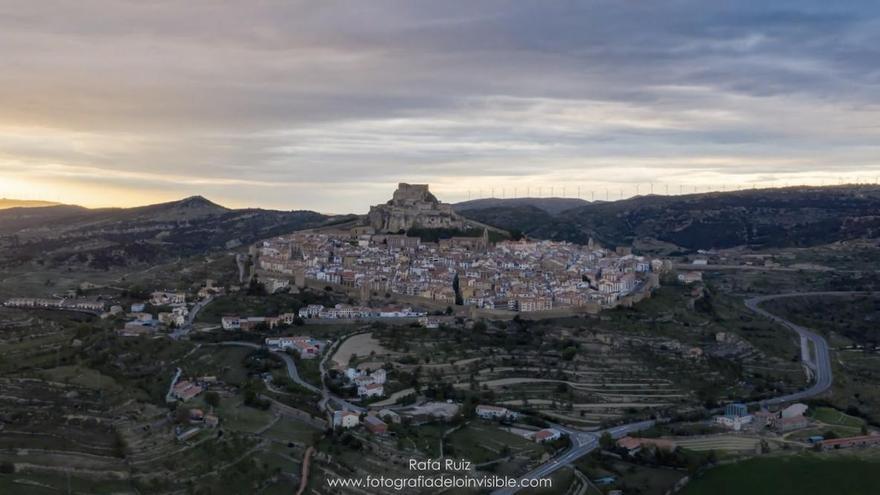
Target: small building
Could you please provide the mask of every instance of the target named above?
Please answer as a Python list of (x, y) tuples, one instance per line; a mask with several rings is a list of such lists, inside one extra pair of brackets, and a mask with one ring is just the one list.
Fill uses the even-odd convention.
[(560, 431), (552, 428), (547, 428), (538, 431), (532, 434), (532, 438), (535, 442), (542, 443), (556, 440), (561, 438), (562, 434)]
[(365, 418), (364, 423), (365, 427), (372, 433), (378, 435), (382, 435), (388, 432), (388, 425), (383, 421), (379, 417), (370, 415)]
[(184, 402), (188, 401), (200, 394), (204, 389), (200, 386), (187, 380), (183, 380), (176, 383), (172, 390), (172, 396)]
[(123, 328), (117, 332), (122, 336), (139, 336), (155, 334), (158, 330), (156, 323), (152, 321), (142, 321), (137, 320), (126, 322)]
[(880, 445), (880, 435), (874, 434), (876, 435), (869, 435), (843, 438), (823, 440), (817, 443), (822, 450), (861, 447), (866, 447)]
[(678, 281), (686, 284), (690, 284), (702, 281), (702, 272), (696, 271), (686, 271), (688, 272), (679, 273), (677, 276)]
[(369, 384), (358, 386), (358, 396), (365, 398), (380, 397), (384, 395), (384, 388), (382, 384), (374, 383), (367, 383)]
[(159, 306), (181, 304), (186, 304), (186, 297), (185, 293), (181, 292), (156, 291), (151, 294), (151, 298), (150, 302), (154, 305)]
[(715, 416), (715, 423), (734, 431), (740, 431), (747, 424), (751, 423), (753, 417), (750, 415), (729, 417), (731, 416), (724, 415), (724, 416)]
[(360, 418), (358, 414), (354, 412), (345, 410), (341, 410), (339, 411), (335, 411), (333, 415), (333, 426), (347, 429), (356, 427), (360, 422)]
[(480, 418), (489, 420), (506, 419), (515, 420), (519, 414), (504, 407), (488, 405), (478, 405), (475, 409), (475, 414)]
[(221, 319), (221, 327), (225, 330), (235, 330), (240, 329), (241, 325), (240, 318), (237, 316), (222, 316)]
[(326, 345), (326, 342), (317, 340), (310, 337), (298, 336), (288, 337), (266, 338), (265, 343), (270, 349), (283, 350), (293, 349), (302, 359), (312, 359), (318, 357)]
[(616, 442), (617, 446), (627, 451), (627, 454), (631, 456), (637, 454), (641, 449), (641, 443), (638, 439), (628, 436), (624, 436), (626, 437), (621, 438)]
[(809, 426), (809, 422), (807, 417), (800, 415), (801, 416), (785, 417), (781, 417), (775, 421), (775, 427), (778, 432), (784, 433), (805, 428)]

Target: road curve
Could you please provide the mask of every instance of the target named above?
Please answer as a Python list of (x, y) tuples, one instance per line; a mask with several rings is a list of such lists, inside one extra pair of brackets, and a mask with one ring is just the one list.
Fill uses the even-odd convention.
[[(769, 399), (760, 401), (761, 404), (770, 405), (799, 400), (815, 396), (827, 391), (832, 386), (833, 378), (829, 348), (826, 339), (813, 331), (779, 316), (775, 315), (760, 307), (761, 303), (771, 300), (782, 298), (808, 296), (852, 295), (852, 292), (813, 292), (809, 293), (792, 293), (760, 296), (747, 299), (744, 304), (752, 311), (799, 334), (801, 345), (801, 354), (803, 365), (809, 370), (813, 380), (812, 385), (803, 390)], [(811, 353), (810, 343), (814, 347)]]
[[(367, 411), (363, 407), (355, 405), (329, 392), (326, 388), (322, 389), (302, 379), (299, 374), (294, 359), (288, 354), (284, 352), (270, 350), (271, 353), (277, 356), (284, 361), (288, 375), (292, 381), (322, 396), (319, 406), (323, 410), (327, 401), (335, 402), (339, 408), (350, 410), (361, 413)], [(224, 341), (214, 345), (228, 345), (246, 347), (254, 349), (266, 349), (266, 347), (256, 343), (244, 341)]]
[[(818, 395), (828, 390), (833, 382), (830, 354), (827, 342), (824, 337), (804, 327), (769, 312), (760, 307), (760, 303), (779, 298), (806, 296), (847, 296), (873, 294), (870, 292), (850, 291), (805, 292), (758, 296), (746, 300), (744, 305), (752, 311), (794, 331), (801, 337), (802, 360), (813, 376), (814, 380), (811, 386), (801, 391), (761, 401), (760, 404), (771, 405), (800, 400)], [(620, 438), (633, 432), (646, 429), (654, 425), (654, 421), (643, 422), (627, 424), (591, 433), (581, 431), (571, 428), (560, 428), (571, 437), (573, 446), (562, 454), (550, 460), (524, 475), (520, 479), (535, 479), (545, 477), (585, 455), (598, 447), (598, 437), (606, 431), (614, 438)], [(513, 495), (519, 488), (506, 488), (494, 491), (492, 495)], [(809, 343), (813, 344), (815, 355), (810, 352)]]
[[(321, 395), (322, 392), (319, 388), (307, 382), (300, 377), (295, 362), (291, 356), (284, 352), (268, 351), (283, 360), (286, 366), (287, 372), (290, 379), (299, 385)], [(243, 341), (226, 341), (218, 343), (218, 345), (225, 345), (247, 347), (257, 350), (262, 349), (266, 349), (265, 347), (255, 343)]]

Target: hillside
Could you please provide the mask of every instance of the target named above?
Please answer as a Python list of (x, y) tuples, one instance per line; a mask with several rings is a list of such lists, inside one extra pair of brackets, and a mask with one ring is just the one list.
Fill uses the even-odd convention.
[(36, 207), (53, 206), (59, 204), (54, 202), (35, 200), (23, 200), (4, 198), (0, 198), (0, 209), (4, 209), (20, 207)]
[(77, 206), (64, 205), (35, 208), (11, 208), (0, 212), (0, 266), (13, 266), (25, 263), (35, 263), (46, 266), (56, 266), (104, 268), (150, 263), (247, 244), (263, 238), (343, 220), (348, 217), (331, 217), (310, 211), (279, 211), (256, 209), (228, 209), (197, 196), (178, 201), (134, 208), (89, 209)]
[(491, 198), (471, 200), (453, 204), (453, 209), (457, 212), (461, 213), (465, 211), (472, 210), (492, 208), (508, 208), (533, 207), (544, 211), (552, 215), (556, 215), (567, 210), (591, 204), (590, 202), (575, 198), (555, 198)]
[(530, 206), (500, 206), (462, 211), (464, 216), (509, 230), (520, 231), (533, 237), (584, 243), (591, 237), (607, 245), (657, 244), (658, 241), (685, 250), (724, 248), (742, 245), (763, 247), (810, 246), (857, 238), (877, 238), (880, 234), (880, 186), (839, 186), (835, 187), (801, 187), (673, 196), (641, 196), (614, 202), (592, 203), (555, 214)]

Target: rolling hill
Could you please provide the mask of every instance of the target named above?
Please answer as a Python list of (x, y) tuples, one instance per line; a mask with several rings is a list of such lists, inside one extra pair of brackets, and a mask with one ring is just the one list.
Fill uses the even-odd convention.
[(461, 211), (464, 216), (509, 230), (522, 232), (532, 237), (584, 243), (591, 237), (605, 245), (663, 245), (669, 250), (692, 250), (740, 246), (765, 247), (810, 246), (851, 239), (880, 237), (880, 186), (799, 187), (673, 196), (641, 196), (615, 202), (591, 203), (554, 214), (532, 205), (493, 206)]
[(553, 198), (489, 198), (472, 200), (453, 204), (453, 209), (459, 213), (470, 210), (477, 210), (489, 208), (506, 208), (533, 207), (544, 211), (552, 215), (555, 215), (567, 210), (591, 204), (590, 202), (575, 198), (561, 198), (555, 197)]
[(7, 266), (31, 262), (51, 266), (59, 265), (72, 266), (82, 265), (98, 268), (160, 262), (164, 260), (229, 248), (300, 229), (315, 227), (346, 220), (346, 216), (333, 217), (310, 211), (280, 211), (256, 209), (228, 209), (199, 196), (178, 201), (134, 208), (112, 208), (90, 209), (77, 206), (63, 205), (34, 208), (13, 208), (0, 211), (0, 264)]

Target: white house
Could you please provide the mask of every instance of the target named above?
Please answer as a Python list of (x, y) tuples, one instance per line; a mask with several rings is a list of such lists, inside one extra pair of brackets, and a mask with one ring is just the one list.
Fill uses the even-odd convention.
[(360, 422), (360, 418), (358, 414), (354, 412), (345, 410), (338, 411), (335, 411), (333, 415), (333, 427), (341, 427), (345, 429), (356, 427)]
[(151, 304), (159, 306), (164, 305), (185, 304), (186, 300), (186, 295), (182, 292), (176, 292), (156, 291), (151, 294)]
[(298, 313), (299, 317), (305, 319), (318, 317), (324, 309), (324, 305), (317, 305), (313, 304), (299, 309)]
[(678, 281), (683, 282), (681, 283), (689, 284), (697, 282), (702, 281), (702, 273), (698, 271), (687, 271), (689, 272), (679, 273), (677, 276)]
[(233, 330), (240, 329), (241, 324), (239, 316), (223, 316), (221, 319), (221, 325), (224, 330)]
[(715, 422), (724, 427), (736, 431), (740, 431), (743, 427), (743, 426), (752, 422), (753, 416), (749, 415), (732, 417), (724, 415), (715, 417)]

